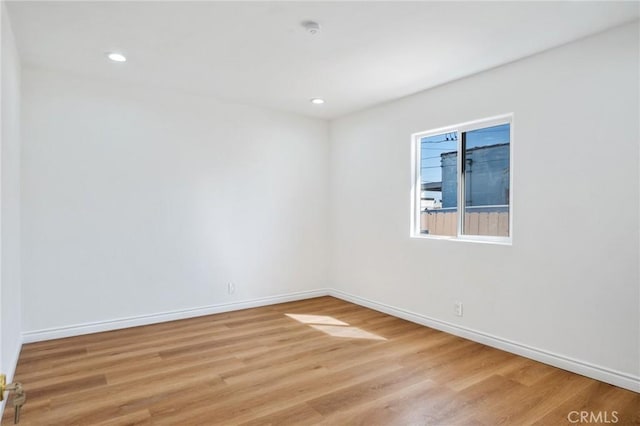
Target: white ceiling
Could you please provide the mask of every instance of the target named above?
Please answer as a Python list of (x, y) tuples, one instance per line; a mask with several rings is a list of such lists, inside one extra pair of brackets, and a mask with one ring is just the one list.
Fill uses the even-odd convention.
[[(340, 2), (97, 2), (16, 1), (7, 2), (22, 61), (27, 64), (114, 79), (120, 81), (172, 88), (211, 95), (223, 100), (284, 110), (315, 117), (332, 118), (416, 92), (514, 60), (638, 18), (640, 2), (630, 2)], [(299, 23), (310, 18), (323, 26), (316, 36), (308, 35)], [(123, 65), (106, 60), (105, 51), (122, 51), (129, 59)], [(324, 97), (327, 103), (319, 107), (309, 103), (311, 97)]]

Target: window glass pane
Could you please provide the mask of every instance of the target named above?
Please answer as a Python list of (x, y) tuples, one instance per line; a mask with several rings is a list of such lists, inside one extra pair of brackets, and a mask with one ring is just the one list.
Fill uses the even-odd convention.
[(509, 236), (509, 211), (510, 163), (510, 124), (503, 124), (462, 133), (464, 156), (464, 214), (463, 233), (467, 235), (500, 236)]
[(421, 138), (420, 143), (420, 232), (423, 234), (453, 236), (457, 236), (457, 132), (452, 132)]

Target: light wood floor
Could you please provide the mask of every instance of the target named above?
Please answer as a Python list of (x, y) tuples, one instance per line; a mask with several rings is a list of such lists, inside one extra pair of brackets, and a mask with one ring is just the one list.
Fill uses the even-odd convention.
[[(109, 425), (142, 424), (177, 425), (215, 424), (434, 425), (552, 425), (571, 424), (566, 417), (572, 411), (606, 412), (610, 422), (614, 411), (619, 425), (640, 423), (640, 395), (495, 349), (329, 297), (308, 300), (160, 324), (25, 345), (20, 356), (16, 376), (28, 393), (20, 425)], [(13, 408), (9, 400), (2, 424), (12, 425)]]

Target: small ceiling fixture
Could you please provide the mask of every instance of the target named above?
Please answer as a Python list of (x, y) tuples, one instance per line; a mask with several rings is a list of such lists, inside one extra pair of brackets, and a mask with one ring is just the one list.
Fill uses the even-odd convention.
[(313, 98), (309, 101), (313, 104), (320, 105), (325, 103), (324, 99), (318, 98)]
[(109, 53), (108, 52), (107, 56), (111, 61), (118, 62), (126, 62), (126, 60), (127, 60), (125, 56), (119, 53), (113, 52)]
[(320, 30), (320, 26), (317, 22), (311, 21), (303, 21), (301, 25), (309, 34), (313, 35), (317, 34)]

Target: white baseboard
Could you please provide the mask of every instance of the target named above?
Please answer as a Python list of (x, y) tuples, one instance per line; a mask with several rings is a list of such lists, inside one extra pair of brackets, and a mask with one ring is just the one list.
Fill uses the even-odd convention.
[(436, 329), (493, 347), (582, 375), (636, 392), (640, 392), (640, 377), (610, 369), (534, 347), (416, 313), (334, 289), (317, 289), (319, 290), (292, 293), (248, 300), (140, 316), (25, 332), (22, 335), (24, 343), (28, 343), (100, 332), (189, 318), (281, 303), (329, 295), (353, 303), (422, 325)]
[(253, 299), (180, 310), (170, 311), (154, 314), (136, 316), (111, 320), (79, 324), (69, 326), (22, 332), (23, 343), (29, 343), (101, 332), (183, 319), (251, 308), (329, 295), (327, 288), (318, 290), (299, 292)]
[(512, 353), (588, 377), (636, 392), (640, 392), (640, 377), (599, 366), (590, 363), (540, 349), (506, 339), (412, 312), (334, 289), (330, 289), (328, 294), (334, 297), (422, 325), (439, 330)]

